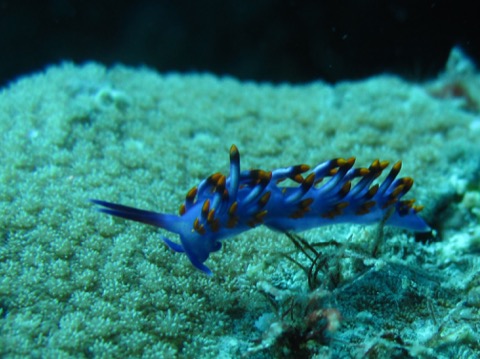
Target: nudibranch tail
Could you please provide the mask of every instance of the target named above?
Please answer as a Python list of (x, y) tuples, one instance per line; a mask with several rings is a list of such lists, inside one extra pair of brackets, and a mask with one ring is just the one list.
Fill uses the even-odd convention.
[(131, 207), (100, 200), (90, 199), (91, 202), (102, 207), (97, 210), (99, 211), (114, 216), (147, 224), (166, 229), (168, 231), (178, 233), (172, 221), (177, 216), (150, 211), (143, 210)]
[[(416, 231), (425, 232), (431, 229), (418, 214), (422, 207), (414, 205), (414, 200), (402, 200), (403, 196), (412, 188), (413, 180), (409, 177), (397, 178), (402, 166), (401, 162), (395, 163), (383, 181), (375, 183), (390, 163), (376, 160), (367, 168), (354, 168), (355, 158), (344, 159), (338, 158), (319, 164), (310, 171), (310, 167), (304, 164), (268, 171), (257, 169), (240, 171), (240, 154), (236, 146), (232, 145), (230, 149), (230, 170), (229, 177), (217, 172), (201, 181), (199, 185), (187, 192), (184, 203), (180, 207), (179, 216), (142, 210), (99, 200), (91, 200), (101, 207), (100, 211), (111, 215), (160, 227), (180, 236), (180, 244), (162, 237), (163, 241), (174, 251), (186, 254), (193, 265), (205, 273), (211, 275), (211, 271), (204, 263), (211, 253), (220, 250), (222, 240), (263, 224), (274, 230), (284, 232), (288, 231), (297, 232), (324, 225), (339, 223), (352, 223), (365, 224), (380, 223)], [(289, 179), (294, 185), (281, 186)]]

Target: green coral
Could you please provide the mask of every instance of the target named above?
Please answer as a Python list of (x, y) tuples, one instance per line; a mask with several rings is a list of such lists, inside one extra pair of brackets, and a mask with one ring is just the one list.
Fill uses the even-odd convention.
[[(421, 86), (408, 84), (395, 77), (383, 76), (359, 83), (344, 83), (333, 87), (319, 82), (302, 86), (242, 84), (232, 79), (201, 75), (159, 75), (151, 71), (118, 67), (108, 70), (94, 63), (81, 66), (65, 64), (17, 81), (0, 92), (0, 310), (0, 355), (8, 357), (198, 357), (240, 357), (262, 333), (253, 327), (256, 320), (272, 310), (255, 285), (262, 280), (296, 293), (308, 291), (306, 277), (299, 267), (278, 255), (285, 249), (294, 250), (287, 237), (260, 228), (225, 243), (225, 248), (208, 261), (216, 275), (211, 279), (193, 270), (186, 259), (165, 249), (154, 229), (102, 216), (91, 209), (87, 198), (100, 198), (164, 212), (176, 212), (187, 190), (213, 171), (226, 171), (224, 153), (233, 142), (240, 146), (249, 160), (247, 167), (273, 168), (296, 163), (314, 164), (328, 158), (358, 156), (358, 163), (369, 163), (372, 159), (403, 160), (405, 171), (417, 180), (413, 189), (428, 218), (433, 218), (436, 200), (452, 187), (446, 177), (469, 178), (469, 172), (479, 161), (472, 154), (479, 153), (474, 114), (430, 96)], [(458, 271), (435, 259), (441, 244), (425, 248), (422, 261), (417, 258), (419, 245), (398, 232), (389, 232), (390, 253), (405, 265), (422, 266), (434, 271), (450, 270), (453, 279), (478, 267), (478, 261), (462, 259), (462, 249), (453, 260)], [(306, 240), (316, 242), (319, 238), (349, 238), (357, 249), (371, 228), (341, 226), (304, 233)], [(459, 351), (476, 345), (476, 335), (467, 329), (452, 328), (460, 342), (423, 341), (436, 353), (443, 353), (445, 345)], [(367, 340), (369, 315), (363, 314), (365, 323), (360, 329), (345, 322), (336, 335), (355, 344)], [(354, 279), (358, 261), (346, 259), (342, 278)], [(418, 341), (411, 327), (405, 338), (411, 343)], [(474, 302), (476, 283), (469, 290)], [(312, 348), (315, 353), (323, 352), (323, 346)], [(449, 308), (455, 304), (447, 301), (442, 307)], [(447, 285), (457, 291), (454, 280)]]

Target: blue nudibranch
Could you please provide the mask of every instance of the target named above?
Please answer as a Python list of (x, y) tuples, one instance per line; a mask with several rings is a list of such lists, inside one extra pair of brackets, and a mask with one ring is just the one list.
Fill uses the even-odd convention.
[[(221, 241), (262, 224), (275, 231), (286, 232), (292, 231), (297, 232), (320, 226), (341, 223), (372, 224), (378, 222), (414, 231), (423, 232), (430, 231), (430, 227), (416, 214), (424, 207), (414, 205), (414, 200), (399, 200), (409, 191), (413, 184), (413, 179), (409, 177), (396, 178), (401, 168), (401, 162), (395, 163), (386, 177), (380, 184), (372, 184), (387, 166), (389, 162), (376, 160), (367, 168), (353, 168), (355, 158), (344, 159), (340, 158), (330, 160), (319, 164), (307, 175), (310, 167), (304, 164), (268, 171), (264, 171), (259, 169), (240, 171), (240, 155), (236, 145), (230, 147), (230, 173), (228, 177), (220, 173), (216, 173), (203, 180), (198, 186), (188, 191), (185, 201), (180, 207), (179, 215), (167, 214), (142, 210), (100, 200), (90, 200), (103, 207), (98, 210), (107, 214), (156, 226), (179, 235), (181, 244), (162, 237), (163, 241), (174, 251), (185, 253), (194, 266), (209, 275), (213, 274), (204, 263), (212, 252), (218, 251), (221, 247)], [(296, 186), (280, 186), (280, 182), (289, 179), (295, 182)]]

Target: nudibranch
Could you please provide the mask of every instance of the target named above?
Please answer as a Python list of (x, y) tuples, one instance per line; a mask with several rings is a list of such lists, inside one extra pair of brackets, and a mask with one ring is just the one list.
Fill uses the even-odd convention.
[[(319, 164), (310, 171), (310, 167), (304, 164), (267, 171), (257, 169), (240, 171), (240, 152), (234, 144), (230, 149), (230, 173), (228, 177), (220, 173), (213, 174), (188, 191), (185, 201), (180, 207), (179, 215), (161, 213), (143, 210), (95, 199), (90, 201), (102, 207), (98, 210), (107, 214), (156, 226), (179, 235), (180, 244), (162, 236), (164, 243), (174, 251), (186, 254), (193, 266), (211, 276), (211, 271), (204, 263), (212, 252), (218, 251), (221, 247), (221, 241), (260, 225), (264, 225), (273, 230), (281, 232), (298, 232), (320, 226), (340, 223), (371, 224), (380, 222), (384, 224), (420, 232), (430, 231), (430, 226), (417, 214), (423, 207), (414, 205), (414, 200), (400, 200), (414, 184), (411, 177), (396, 178), (401, 168), (401, 162), (395, 163), (386, 177), (381, 183), (373, 183), (387, 167), (389, 162), (376, 160), (367, 168), (354, 168), (355, 158), (344, 159), (340, 158), (330, 160)], [(286, 185), (285, 180), (290, 180), (290, 186)]]

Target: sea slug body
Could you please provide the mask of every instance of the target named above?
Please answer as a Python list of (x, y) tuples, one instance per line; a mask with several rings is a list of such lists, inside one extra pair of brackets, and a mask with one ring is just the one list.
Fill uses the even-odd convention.
[[(264, 225), (273, 230), (283, 232), (298, 232), (320, 226), (340, 223), (371, 224), (381, 222), (385, 224), (419, 232), (430, 231), (429, 225), (417, 214), (423, 207), (414, 205), (414, 200), (400, 200), (412, 187), (413, 181), (410, 177), (396, 178), (401, 168), (401, 162), (395, 163), (382, 183), (373, 184), (389, 164), (374, 160), (368, 168), (353, 168), (355, 158), (346, 159), (336, 158), (319, 164), (311, 170), (308, 165), (299, 165), (267, 171), (257, 169), (240, 171), (240, 154), (236, 146), (232, 145), (230, 151), (230, 173), (228, 177), (220, 173), (216, 173), (206, 178), (197, 186), (188, 191), (185, 201), (180, 207), (179, 215), (152, 212), (94, 199), (90, 201), (102, 207), (98, 211), (115, 216), (157, 226), (180, 236), (180, 244), (162, 236), (163, 241), (172, 249), (177, 252), (185, 253), (195, 267), (209, 275), (213, 274), (204, 263), (212, 252), (218, 251), (221, 247), (221, 241), (260, 225)], [(293, 182), (295, 186), (285, 186), (285, 179)]]

